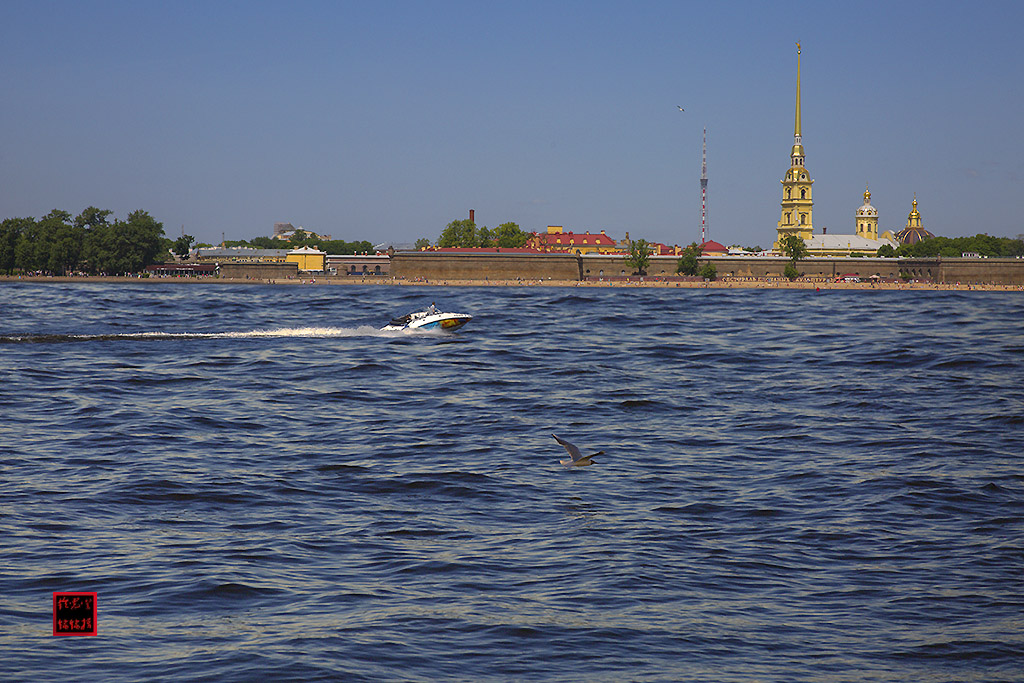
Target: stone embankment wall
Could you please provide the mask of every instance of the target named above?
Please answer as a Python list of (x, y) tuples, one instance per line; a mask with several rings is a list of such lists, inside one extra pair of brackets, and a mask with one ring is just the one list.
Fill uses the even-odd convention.
[(219, 276), (223, 278), (246, 279), (282, 279), (298, 277), (298, 267), (295, 262), (287, 263), (222, 263), (219, 267)]
[[(594, 279), (627, 276), (635, 272), (625, 264), (623, 256), (552, 254), (507, 254), (495, 253), (477, 254), (422, 252), (397, 252), (391, 258), (391, 276), (407, 280), (513, 280), (517, 279), (558, 280)], [(894, 280), (906, 271), (912, 278), (943, 283), (963, 283), (1024, 285), (1024, 259), (938, 259), (812, 258), (799, 261), (798, 269), (805, 277), (829, 279), (849, 275), (865, 278), (875, 275)], [(714, 264), (719, 277), (781, 277), (788, 260), (782, 257), (723, 256), (704, 259)], [(653, 277), (675, 275), (677, 256), (657, 256), (652, 258), (646, 274)]]
[(568, 254), (483, 253), (479, 254), (422, 252), (397, 252), (392, 256), (390, 270), (393, 277), (409, 280), (421, 279), (432, 280), (486, 280), (544, 279), (563, 280), (580, 280), (582, 276), (580, 269), (580, 257)]

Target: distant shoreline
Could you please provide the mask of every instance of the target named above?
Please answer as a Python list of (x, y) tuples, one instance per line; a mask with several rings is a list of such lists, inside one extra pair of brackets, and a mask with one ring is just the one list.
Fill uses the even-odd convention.
[(840, 282), (817, 280), (797, 280), (791, 282), (783, 278), (724, 278), (712, 282), (690, 281), (666, 281), (653, 277), (619, 280), (586, 281), (525, 279), (521, 280), (498, 279), (476, 280), (452, 279), (428, 280), (406, 280), (387, 277), (309, 277), (289, 279), (264, 279), (189, 277), (151, 277), (147, 278), (108, 276), (0, 276), (0, 283), (32, 282), (39, 283), (177, 284), (244, 285), (332, 285), (426, 286), (469, 287), (491, 286), (506, 287), (587, 287), (737, 289), (817, 289), (956, 291), (1024, 291), (1024, 285), (912, 282)]

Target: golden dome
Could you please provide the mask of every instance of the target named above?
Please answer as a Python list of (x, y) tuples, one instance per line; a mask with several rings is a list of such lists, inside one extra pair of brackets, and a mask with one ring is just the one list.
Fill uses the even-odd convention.
[(917, 209), (918, 203), (916, 199), (916, 193), (912, 205), (912, 210), (908, 216), (908, 225), (920, 222), (920, 214)]
[(923, 227), (920, 214), (917, 208), (916, 192), (915, 194), (911, 211), (909, 215), (906, 227), (896, 235), (897, 240), (902, 244), (913, 244), (924, 239), (932, 238), (935, 236)]

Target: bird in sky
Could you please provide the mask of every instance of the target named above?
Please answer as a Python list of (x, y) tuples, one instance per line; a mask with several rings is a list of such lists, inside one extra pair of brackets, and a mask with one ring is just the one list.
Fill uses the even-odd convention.
[(578, 447), (552, 433), (553, 438), (564, 447), (571, 457), (571, 459), (558, 461), (565, 467), (582, 466), (587, 466), (593, 464), (593, 458), (598, 455), (602, 455), (603, 451), (596, 452), (590, 455), (584, 456)]
[(684, 111), (685, 111), (683, 107), (677, 105), (677, 107), (681, 112)]

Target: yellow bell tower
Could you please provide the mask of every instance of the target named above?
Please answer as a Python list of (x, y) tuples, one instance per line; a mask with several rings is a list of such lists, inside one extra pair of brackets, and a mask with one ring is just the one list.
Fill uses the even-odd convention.
[(862, 237), (874, 240), (878, 240), (878, 211), (870, 204), (871, 192), (866, 188), (863, 195), (864, 203), (857, 211), (856, 216), (856, 235)]
[(781, 205), (781, 217), (777, 228), (778, 234), (774, 248), (778, 249), (782, 240), (788, 235), (796, 235), (805, 240), (810, 239), (813, 232), (812, 208), (812, 181), (805, 167), (805, 160), (801, 137), (801, 85), (800, 62), (801, 49), (800, 44), (796, 43), (798, 56), (794, 140), (791, 152), (791, 166), (781, 182), (783, 186), (783, 199)]

